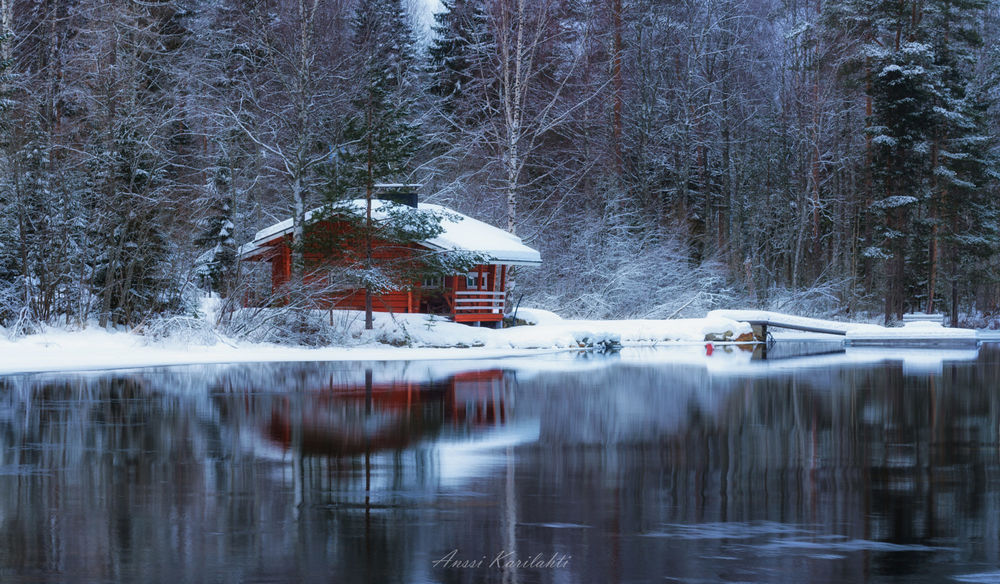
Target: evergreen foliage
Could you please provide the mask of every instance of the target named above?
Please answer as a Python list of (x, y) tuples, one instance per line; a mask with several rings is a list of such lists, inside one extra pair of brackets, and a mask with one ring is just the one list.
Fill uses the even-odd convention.
[(489, 31), (486, 12), (482, 0), (451, 0), (443, 3), (443, 9), (435, 14), (434, 37), (428, 49), (429, 60), (428, 91), (439, 99), (443, 110), (449, 117), (458, 116), (462, 118), (477, 114), (473, 109), (462, 110), (463, 104), (468, 105), (470, 97), (483, 86), (483, 75), (489, 52), (493, 48), (494, 40)]
[(354, 111), (345, 124), (344, 137), (344, 163), (340, 166), (355, 186), (363, 186), (370, 197), (374, 184), (406, 176), (408, 164), (418, 145), (417, 125), (413, 121), (412, 107), (414, 99), (413, 40), (400, 0), (374, 0), (359, 4), (353, 24), (354, 45), (358, 85), (352, 100)]
[[(314, 279), (331, 285), (336, 290), (367, 288), (374, 294), (407, 288), (428, 278), (464, 273), (478, 263), (483, 263), (488, 260), (480, 254), (470, 252), (429, 250), (418, 244), (438, 236), (444, 231), (442, 222), (454, 218), (448, 215), (383, 199), (373, 201), (374, 219), (370, 230), (366, 221), (364, 199), (333, 201), (315, 215), (306, 235), (305, 252), (307, 257), (323, 258), (315, 265), (307, 264), (307, 272), (322, 276)], [(370, 236), (377, 255), (369, 261), (358, 246)]]
[(202, 222), (203, 231), (193, 243), (201, 249), (207, 250), (198, 257), (199, 269), (203, 287), (228, 296), (236, 265), (236, 252), (238, 245), (235, 239), (235, 203), (233, 193), (233, 169), (226, 155), (222, 154), (214, 169), (212, 178), (206, 186), (205, 199), (210, 207), (208, 215)]
[(374, 258), (372, 249), (376, 231), (371, 219), (371, 207), (377, 183), (406, 175), (410, 160), (417, 147), (417, 128), (412, 119), (414, 70), (413, 39), (400, 0), (375, 0), (359, 4), (353, 22), (354, 66), (359, 83), (351, 101), (354, 110), (345, 123), (342, 148), (327, 171), (333, 174), (327, 192), (328, 201), (335, 205), (349, 184), (363, 189), (367, 209), (362, 237), (365, 251), (362, 268), (352, 274), (366, 293), (366, 329), (372, 326), (371, 295), (391, 284), (392, 279)]

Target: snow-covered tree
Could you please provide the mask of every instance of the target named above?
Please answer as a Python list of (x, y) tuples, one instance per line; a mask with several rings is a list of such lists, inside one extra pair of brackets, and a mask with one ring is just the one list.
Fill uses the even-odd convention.
[[(263, 154), (270, 190), (277, 192), (282, 214), (292, 216), (294, 241), (303, 242), (307, 209), (319, 202), (317, 170), (328, 160), (331, 145), (337, 143), (337, 126), (335, 122), (345, 90), (342, 85), (341, 68), (346, 66), (346, 35), (339, 33), (344, 7), (339, 4), (312, 0), (295, 0), (270, 6), (260, 3), (237, 3), (234, 17), (238, 17), (234, 51), (241, 60), (234, 72), (233, 93), (225, 93), (236, 103), (226, 108), (230, 119)], [(292, 248), (293, 294), (301, 292), (304, 261), (301, 245)]]
[(969, 91), (973, 78), (974, 52), (982, 42), (977, 29), (988, 3), (975, 0), (946, 0), (923, 2), (868, 3), (848, 0), (829, 3), (835, 26), (857, 39), (853, 61), (865, 88), (869, 110), (867, 125), (869, 152), (866, 161), (870, 187), (868, 220), (872, 226), (862, 254), (870, 260), (885, 261), (885, 320), (899, 318), (906, 308), (932, 310), (939, 279), (940, 241), (960, 236), (952, 219), (972, 213), (993, 215), (974, 201), (987, 176), (981, 146), (987, 139), (975, 113), (986, 105), (976, 101), (985, 95)]
[(232, 165), (226, 153), (222, 152), (216, 165), (212, 172), (212, 176), (205, 188), (205, 193), (202, 198), (210, 207), (207, 216), (202, 222), (203, 230), (193, 243), (200, 248), (205, 250), (199, 257), (197, 266), (205, 287), (227, 296), (236, 265), (236, 252), (238, 244), (235, 238), (235, 207)]
[(933, 312), (940, 278), (941, 252), (945, 251), (954, 302), (957, 295), (959, 264), (962, 258), (977, 258), (969, 266), (981, 265), (998, 250), (998, 217), (1000, 206), (989, 193), (989, 186), (997, 177), (997, 157), (993, 148), (997, 140), (989, 135), (986, 117), (990, 101), (987, 77), (981, 80), (975, 66), (977, 53), (983, 45), (980, 22), (990, 3), (984, 0), (936, 0), (926, 4), (924, 19), (929, 30), (928, 41), (933, 48), (935, 77), (930, 104), (930, 174), (926, 221), (929, 230), (926, 265), (926, 312)]
[(372, 205), (377, 183), (406, 179), (410, 160), (418, 144), (417, 126), (413, 123), (411, 110), (415, 88), (413, 39), (401, 0), (373, 0), (359, 4), (353, 23), (354, 68), (357, 73), (357, 87), (352, 99), (354, 111), (347, 121), (343, 135), (342, 159), (333, 172), (341, 173), (333, 179), (362, 189), (366, 203), (364, 236), (365, 264), (360, 283), (365, 290), (365, 328), (372, 329), (372, 295), (382, 289), (390, 279), (379, 271), (372, 249), (375, 228), (372, 218)]
[(482, 0), (451, 0), (444, 3), (443, 10), (435, 14), (434, 36), (429, 49), (428, 83), (430, 92), (439, 99), (440, 106), (448, 121), (448, 130), (460, 131), (477, 116), (481, 117), (482, 112), (469, 107), (474, 101), (475, 92), (481, 91), (486, 80), (485, 69), (488, 56), (493, 48), (494, 40), (489, 30), (486, 10)]

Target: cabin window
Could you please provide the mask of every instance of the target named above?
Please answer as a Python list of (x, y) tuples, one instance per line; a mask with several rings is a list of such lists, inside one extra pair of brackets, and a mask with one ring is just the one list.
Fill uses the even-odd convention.
[[(477, 272), (471, 272), (467, 274), (466, 284), (466, 288), (470, 290), (479, 289), (485, 290), (487, 287), (487, 273), (478, 274)], [(477, 285), (477, 279), (479, 283)], [(478, 277), (481, 276), (481, 279)]]
[(442, 280), (441, 276), (434, 275), (436, 276), (427, 276), (423, 278), (422, 285), (423, 288), (440, 288), (442, 284)]

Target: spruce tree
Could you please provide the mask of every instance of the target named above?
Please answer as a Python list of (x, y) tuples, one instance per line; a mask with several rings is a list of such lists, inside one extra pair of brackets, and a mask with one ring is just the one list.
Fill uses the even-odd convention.
[(902, 317), (907, 293), (907, 242), (912, 240), (912, 224), (918, 204), (926, 199), (926, 186), (929, 167), (929, 137), (927, 131), (930, 124), (931, 74), (932, 53), (925, 43), (904, 41), (883, 55), (872, 84), (875, 108), (871, 127), (875, 183), (879, 195), (872, 205), (879, 218), (878, 229), (886, 262), (885, 321)]
[[(951, 273), (955, 275), (954, 263), (963, 252), (961, 241), (987, 241), (994, 222), (988, 219), (996, 213), (984, 187), (990, 182), (989, 141), (984, 122), (985, 92), (972, 92), (974, 52), (982, 43), (976, 27), (987, 4), (982, 0), (942, 0), (869, 3), (861, 0), (828, 1), (826, 27), (853, 51), (842, 68), (863, 85), (872, 112), (867, 121), (869, 152), (866, 159), (870, 188), (867, 219), (872, 226), (864, 254), (869, 260), (885, 260), (885, 320), (899, 319), (905, 308), (933, 310), (942, 257), (952, 262)], [(969, 221), (973, 217), (983, 217), (984, 221)]]
[(442, 11), (435, 14), (434, 37), (428, 50), (429, 58), (428, 71), (429, 75), (428, 86), (430, 93), (438, 98), (446, 115), (462, 119), (477, 113), (471, 108), (463, 110), (463, 104), (468, 104), (469, 97), (483, 84), (483, 70), (488, 48), (493, 43), (487, 22), (485, 8), (481, 0), (446, 0)]
[(223, 152), (212, 171), (212, 176), (205, 188), (205, 199), (210, 208), (208, 215), (201, 223), (202, 232), (195, 240), (195, 245), (206, 250), (199, 258), (199, 273), (203, 286), (226, 297), (230, 291), (228, 287), (236, 264), (236, 242), (234, 238), (235, 223), (234, 218), (233, 169), (227, 154)]
[(372, 294), (384, 288), (388, 280), (374, 261), (372, 246), (375, 227), (372, 218), (372, 201), (377, 183), (405, 178), (409, 161), (417, 147), (417, 128), (412, 120), (413, 64), (414, 60), (412, 35), (400, 0), (374, 0), (359, 4), (354, 21), (354, 45), (359, 84), (353, 101), (354, 113), (346, 124), (344, 162), (341, 167), (355, 186), (363, 188), (366, 202), (364, 237), (365, 265), (361, 278), (361, 285), (365, 290), (365, 329), (372, 329)]
[(979, 23), (988, 3), (983, 0), (932, 0), (925, 5), (923, 19), (928, 30), (928, 42), (933, 48), (934, 55), (930, 107), (930, 177), (927, 221), (929, 234), (926, 250), (926, 278), (924, 282), (927, 311), (933, 311), (943, 259), (952, 283), (953, 323), (957, 317), (955, 305), (960, 258), (978, 258), (968, 266), (984, 265), (983, 259), (997, 250), (997, 206), (986, 187), (995, 180), (990, 173), (996, 171), (996, 161), (991, 158), (993, 140), (990, 136), (986, 120), (986, 111), (990, 100), (984, 84), (978, 81), (973, 66), (976, 60), (975, 54), (983, 45)]

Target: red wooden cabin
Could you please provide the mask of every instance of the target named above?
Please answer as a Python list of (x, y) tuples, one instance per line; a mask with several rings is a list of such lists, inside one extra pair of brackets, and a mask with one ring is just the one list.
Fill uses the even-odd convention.
[[(436, 237), (416, 243), (409, 248), (377, 240), (373, 242), (373, 254), (376, 258), (406, 262), (419, 255), (415, 250), (440, 252), (457, 251), (474, 252), (488, 258), (488, 262), (477, 265), (467, 273), (447, 275), (442, 278), (427, 278), (373, 297), (373, 309), (382, 312), (443, 314), (456, 322), (496, 324), (503, 320), (508, 272), (512, 265), (538, 266), (541, 262), (540, 254), (510, 233), (438, 205), (416, 204), (414, 195), (411, 207), (442, 214), (441, 226), (444, 231)], [(271, 268), (271, 293), (278, 292), (291, 278), (292, 221), (289, 219), (257, 232), (253, 241), (240, 248), (240, 258), (245, 261), (268, 262)], [(337, 289), (321, 293), (321, 305), (330, 308), (364, 310), (365, 295), (363, 289)], [(341, 246), (322, 252), (305, 252), (306, 265), (322, 265), (326, 259), (322, 254), (341, 254), (345, 257), (362, 257), (363, 241), (349, 241)], [(333, 222), (321, 219), (310, 223), (312, 216), (320, 217), (318, 209), (306, 214), (307, 229), (336, 233), (339, 227)], [(376, 222), (385, 215), (386, 201), (376, 200), (373, 204), (373, 218)], [(351, 203), (358, 212), (364, 214), (365, 200), (358, 200)], [(255, 304), (255, 300), (247, 298), (245, 304)]]

